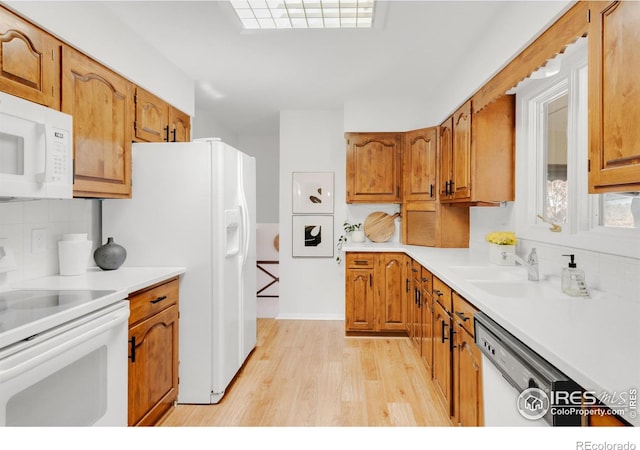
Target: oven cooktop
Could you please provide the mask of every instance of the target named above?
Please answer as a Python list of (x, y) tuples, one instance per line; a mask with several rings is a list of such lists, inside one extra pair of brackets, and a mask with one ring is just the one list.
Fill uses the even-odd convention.
[(115, 290), (25, 290), (19, 289), (0, 292), (0, 348), (7, 346), (22, 340), (27, 339), (36, 334), (102, 308), (125, 298), (126, 296)]

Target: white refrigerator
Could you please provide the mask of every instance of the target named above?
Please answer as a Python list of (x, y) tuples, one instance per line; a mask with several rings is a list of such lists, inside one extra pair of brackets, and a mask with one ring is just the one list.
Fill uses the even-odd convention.
[(133, 143), (132, 168), (133, 192), (132, 199), (104, 200), (102, 210), (102, 236), (111, 237), (128, 251), (124, 266), (179, 266), (187, 268), (180, 281), (179, 315), (179, 403), (207, 404), (218, 403), (232, 380), (256, 345), (256, 204), (255, 159), (216, 139), (204, 139), (186, 143)]

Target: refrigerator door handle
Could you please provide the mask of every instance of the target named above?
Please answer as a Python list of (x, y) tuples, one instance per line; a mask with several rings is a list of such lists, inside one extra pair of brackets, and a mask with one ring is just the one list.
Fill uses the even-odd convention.
[(241, 215), (241, 211), (239, 207), (235, 209), (225, 210), (225, 256), (230, 257), (240, 253), (241, 239), (242, 239), (240, 227)]
[(249, 235), (248, 237), (249, 229), (249, 219), (248, 210), (245, 196), (244, 198), (244, 191), (241, 195), (241, 205), (238, 206), (240, 211), (242, 222), (242, 244), (243, 250), (242, 256), (243, 260), (242, 262), (243, 266), (248, 256), (249, 246)]

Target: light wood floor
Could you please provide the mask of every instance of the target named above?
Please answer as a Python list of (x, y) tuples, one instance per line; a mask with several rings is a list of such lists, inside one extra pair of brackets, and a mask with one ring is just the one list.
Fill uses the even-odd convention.
[(343, 321), (309, 321), (258, 319), (258, 345), (218, 405), (178, 405), (161, 421), (160, 426), (451, 426), (448, 415), (439, 401), (425, 367), (408, 338), (376, 338), (344, 337)]

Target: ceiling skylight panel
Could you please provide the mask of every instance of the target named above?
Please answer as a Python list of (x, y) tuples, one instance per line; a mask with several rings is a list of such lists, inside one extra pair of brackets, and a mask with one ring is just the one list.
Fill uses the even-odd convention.
[(252, 29), (295, 28), (336, 28), (340, 27), (355, 28), (369, 28), (373, 25), (374, 0), (236, 0), (230, 0), (232, 5), (244, 28)]

